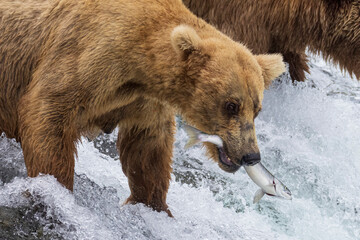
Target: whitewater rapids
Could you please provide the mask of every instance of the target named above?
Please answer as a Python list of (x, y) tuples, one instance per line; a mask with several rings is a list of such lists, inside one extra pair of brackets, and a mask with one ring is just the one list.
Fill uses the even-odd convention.
[[(175, 239), (220, 239), (271, 240), (275, 239), (322, 240), (360, 240), (360, 83), (341, 73), (337, 68), (331, 67), (320, 58), (312, 56), (310, 65), (311, 72), (306, 83), (292, 84), (287, 74), (282, 76), (282, 81), (277, 81), (265, 93), (262, 111), (255, 122), (259, 147), (262, 155), (262, 163), (292, 190), (293, 201), (283, 201), (276, 198), (264, 197), (259, 204), (252, 204), (253, 193), (259, 188), (248, 177), (243, 168), (234, 174), (225, 173), (212, 161), (206, 157), (205, 150), (200, 147), (183, 150), (188, 138), (179, 123), (174, 150), (172, 179), (168, 195), (168, 204), (175, 218), (170, 218), (164, 213), (155, 212), (140, 204), (132, 206), (122, 204), (129, 195), (127, 179), (122, 172), (120, 162), (114, 148), (116, 133), (100, 137), (95, 143), (84, 140), (78, 147), (79, 157), (76, 161), (74, 195), (62, 187), (50, 175), (27, 179), (20, 146), (12, 140), (0, 136), (0, 206), (12, 209), (26, 207), (30, 209), (41, 204), (40, 212), (35, 212), (33, 219), (41, 225), (45, 235), (52, 234), (65, 239)], [(20, 225), (13, 229), (14, 238), (28, 234)], [(30, 201), (25, 191), (36, 197)], [(0, 240), (5, 237), (0, 228)]]

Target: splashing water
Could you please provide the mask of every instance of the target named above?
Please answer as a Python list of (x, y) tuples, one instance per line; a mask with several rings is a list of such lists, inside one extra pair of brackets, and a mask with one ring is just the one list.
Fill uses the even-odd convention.
[[(175, 218), (170, 218), (164, 213), (158, 213), (140, 204), (134, 206), (122, 205), (130, 192), (117, 155), (113, 152), (116, 133), (100, 137), (94, 144), (84, 140), (78, 147), (79, 157), (76, 163), (75, 189), (73, 195), (65, 189), (51, 176), (42, 176), (35, 178), (27, 178), (20, 147), (12, 140), (0, 137), (0, 209), (28, 209), (22, 213), (27, 216), (29, 211), (33, 214), (30, 218), (42, 226), (43, 235), (50, 234), (55, 239), (256, 239), (300, 239), (353, 240), (360, 239), (360, 146), (360, 84), (330, 67), (317, 57), (312, 57), (310, 66), (312, 74), (307, 76), (308, 82), (293, 84), (285, 74), (280, 82), (275, 82), (270, 89), (266, 91), (262, 111), (256, 121), (258, 143), (261, 150), (263, 164), (292, 191), (294, 199), (290, 201), (283, 201), (276, 198), (264, 197), (259, 204), (252, 204), (253, 195), (258, 188), (249, 178), (242, 168), (235, 174), (225, 173), (212, 161), (206, 157), (205, 150), (200, 147), (184, 150), (187, 137), (180, 124), (176, 136), (173, 161), (174, 170), (168, 196), (168, 203)], [(18, 226), (11, 231), (14, 236), (25, 236), (29, 239), (42, 239), (38, 233), (26, 233), (23, 226)], [(7, 219), (2, 219), (0, 211), (0, 225)], [(0, 239), (4, 236), (0, 229)]]

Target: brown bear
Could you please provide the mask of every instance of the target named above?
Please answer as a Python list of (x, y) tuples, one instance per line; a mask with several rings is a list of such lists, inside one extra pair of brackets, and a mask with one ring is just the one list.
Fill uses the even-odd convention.
[(305, 48), (314, 53), (322, 53), (326, 60), (331, 59), (341, 67), (360, 79), (360, 0), (289, 0), (285, 1), (267, 0), (233, 0), (229, 1), (223, 0), (184, 0), (185, 4), (198, 16), (202, 18), (235, 40), (246, 44), (255, 54), (268, 53), (281, 53), (284, 57), (284, 61), (288, 62), (290, 75), (293, 80), (305, 81), (305, 72), (309, 72)]
[(260, 110), (264, 91), (271, 81), (285, 70), (281, 55), (254, 55), (244, 46), (233, 41), (190, 12), (180, 0), (40, 0), (10, 1), (2, 0), (0, 6), (0, 133), (5, 132), (8, 137), (15, 138), (21, 143), (28, 175), (35, 178), (39, 173), (52, 174), (68, 189), (73, 190), (74, 168), (77, 142), (82, 135), (102, 130), (110, 133), (115, 126), (119, 126), (118, 147), (123, 170), (128, 179), (131, 195), (126, 202), (133, 203), (143, 203), (159, 211), (166, 211), (170, 215), (166, 202), (166, 196), (169, 184), (174, 133), (174, 113), (180, 113), (188, 122), (206, 133), (219, 135), (224, 141), (224, 149), (219, 149), (212, 144), (207, 145), (210, 154), (224, 171), (234, 172), (243, 164), (253, 164), (261, 160), (255, 136), (254, 119)]

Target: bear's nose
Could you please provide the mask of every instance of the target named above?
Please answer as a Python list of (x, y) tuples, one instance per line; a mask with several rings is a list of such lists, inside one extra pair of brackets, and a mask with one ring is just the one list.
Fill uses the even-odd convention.
[(247, 154), (242, 157), (241, 161), (242, 165), (252, 166), (260, 162), (261, 160), (261, 158), (260, 153), (249, 153), (251, 154)]

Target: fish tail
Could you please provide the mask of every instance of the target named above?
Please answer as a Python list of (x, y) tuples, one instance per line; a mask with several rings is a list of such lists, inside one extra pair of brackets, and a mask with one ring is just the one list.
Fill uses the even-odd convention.
[(260, 189), (256, 191), (253, 201), (253, 203), (256, 203), (260, 201), (260, 199), (264, 196), (265, 192), (260, 188)]
[(194, 145), (200, 142), (200, 141), (198, 137), (201, 132), (198, 130), (188, 125), (184, 125), (184, 127), (183, 127), (189, 138), (189, 139), (185, 146), (185, 149), (189, 148)]

